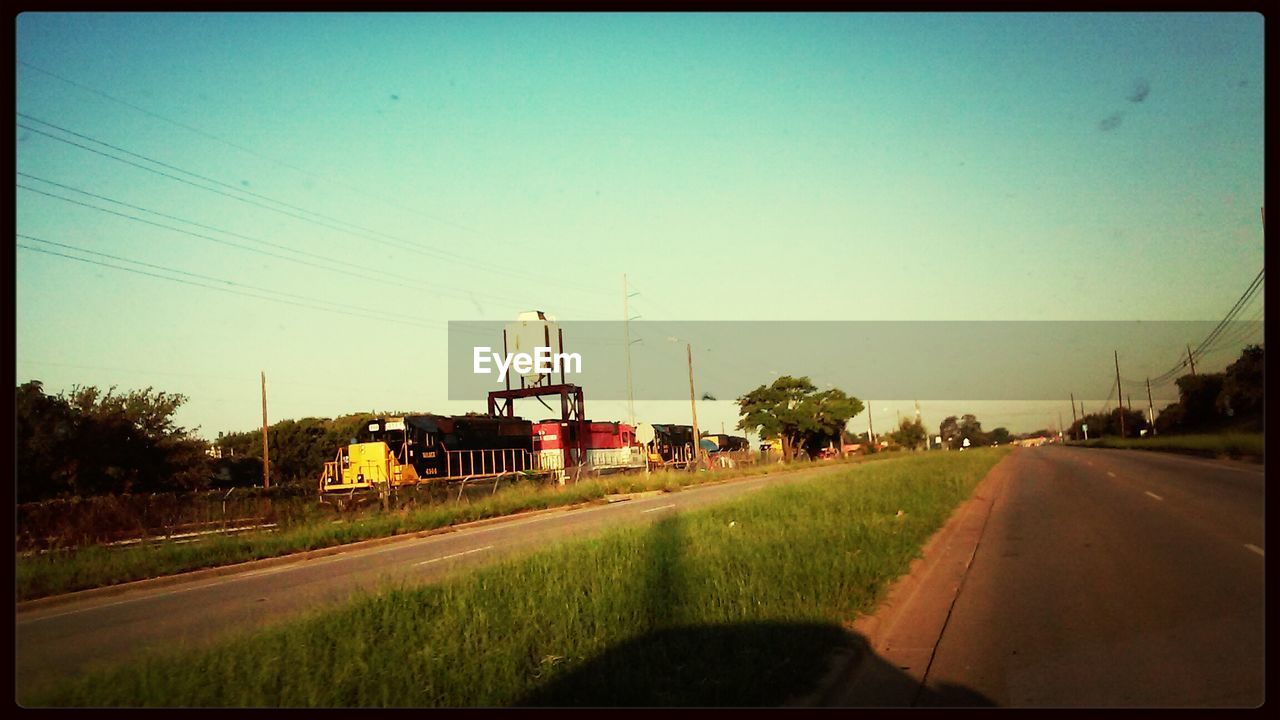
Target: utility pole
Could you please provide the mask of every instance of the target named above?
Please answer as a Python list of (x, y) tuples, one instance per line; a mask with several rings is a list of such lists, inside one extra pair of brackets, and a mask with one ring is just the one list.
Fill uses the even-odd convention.
[[(916, 422), (918, 426), (922, 427), (920, 408), (918, 400), (915, 400), (915, 408)], [(925, 445), (925, 449), (927, 452), (930, 448), (929, 436), (926, 430)]]
[(694, 450), (693, 459), (695, 463), (699, 463), (701, 456), (701, 439), (697, 421), (694, 382), (692, 362), (691, 344), (687, 344), (687, 350), (689, 373), (690, 399), (691, 403)]
[(632, 381), (631, 344), (629, 333), (629, 323), (631, 319), (629, 312), (629, 297), (626, 274), (624, 272), (623, 277), (624, 315), (624, 336), (626, 347), (626, 369), (628, 400), (629, 421), (634, 429), (636, 423), (634, 407), (633, 385)]
[(1116, 383), (1118, 412), (1120, 421), (1120, 435), (1123, 440), (1125, 436), (1124, 409), (1123, 405), (1122, 390), (1120, 382), (1120, 375), (1118, 367), (1118, 350), (1115, 350)]
[(1146, 381), (1147, 391), (1149, 403), (1149, 419), (1153, 436), (1158, 434), (1155, 424), (1154, 411), (1150, 385), (1149, 376)]
[(1076, 408), (1073, 391), (1070, 395), (1070, 400), (1073, 417), (1073, 423), (1072, 427), (1073, 429), (1077, 419), (1076, 412)]
[(262, 404), (262, 419), (263, 457), (263, 471), (264, 489), (269, 488), (270, 474), (270, 468), (268, 442), (268, 425), (267, 404), (265, 378), (265, 371), (261, 371), (261, 378)]
[(868, 420), (868, 424), (869, 428), (868, 433), (868, 439), (869, 443), (872, 447), (872, 452), (874, 452), (876, 446), (872, 418), (871, 402), (868, 400), (867, 404)]
[(1194, 359), (1192, 352), (1188, 343), (1187, 348), (1188, 358), (1190, 367), (1191, 375), (1194, 377), (1196, 374)]

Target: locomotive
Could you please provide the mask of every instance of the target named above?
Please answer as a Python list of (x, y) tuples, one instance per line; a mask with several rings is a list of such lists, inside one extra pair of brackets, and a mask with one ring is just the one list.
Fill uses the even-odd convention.
[(749, 443), (746, 437), (723, 434), (705, 434), (702, 439), (703, 443), (710, 441), (716, 445), (716, 449), (710, 452), (737, 452), (749, 450)]
[(587, 471), (606, 472), (645, 467), (647, 461), (643, 449), (636, 443), (634, 427), (625, 423), (585, 421), (586, 449), (585, 458), (577, 458), (574, 452), (577, 446), (578, 423), (557, 420), (545, 420), (534, 425), (534, 450), (541, 468), (548, 470), (564, 470), (564, 447), (570, 448), (571, 461), (583, 466)]
[(693, 455), (693, 431), (692, 426), (668, 424), (653, 424), (654, 438), (648, 445), (649, 454), (652, 461), (659, 464), (667, 464), (677, 466), (684, 466)]
[(596, 473), (643, 468), (648, 460), (635, 439), (634, 428), (626, 423), (585, 421), (585, 456), (578, 457), (577, 423), (548, 419), (536, 423), (517, 417), (495, 417), (480, 415), (448, 416), (422, 414), (372, 419), (360, 431), (355, 442), (338, 450), (334, 460), (326, 463), (320, 481), (321, 493), (370, 491), (386, 492), (396, 487), (427, 482), (498, 477), (517, 474), (566, 474), (564, 456), (568, 447), (571, 466)]
[(327, 462), (321, 478), (321, 492), (366, 490), (378, 487), (408, 485), (439, 478), (484, 477), (537, 470), (532, 453), (532, 422), (520, 418), (492, 417), (478, 415), (448, 416), (422, 414), (374, 419), (361, 429), (355, 442), (339, 450), (334, 461)]

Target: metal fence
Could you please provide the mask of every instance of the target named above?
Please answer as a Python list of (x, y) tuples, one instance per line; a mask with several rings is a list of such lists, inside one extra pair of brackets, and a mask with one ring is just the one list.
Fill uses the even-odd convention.
[(287, 525), (315, 512), (314, 494), (299, 488), (285, 486), (264, 491), (260, 488), (236, 488), (195, 493), (167, 493), (81, 497), (21, 504), (16, 507), (15, 545), (18, 552), (113, 544), (127, 544), (149, 541), (190, 539), (210, 534), (239, 532), (247, 529)]

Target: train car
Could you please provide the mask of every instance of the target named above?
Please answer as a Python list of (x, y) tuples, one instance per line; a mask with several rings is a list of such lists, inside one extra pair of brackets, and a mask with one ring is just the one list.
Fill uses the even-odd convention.
[(644, 452), (635, 439), (634, 428), (626, 423), (586, 421), (585, 458), (577, 459), (577, 423), (558, 420), (546, 420), (533, 425), (533, 445), (539, 468), (546, 470), (564, 470), (564, 447), (570, 448), (570, 462), (582, 465), (584, 469), (593, 472), (607, 472), (645, 467), (646, 461)]
[(668, 424), (653, 424), (654, 438), (648, 445), (649, 454), (656, 462), (669, 465), (682, 466), (686, 464), (693, 455), (693, 433), (692, 426)]
[(746, 437), (723, 434), (708, 434), (703, 436), (704, 441), (710, 440), (715, 443), (717, 449), (712, 452), (737, 452), (745, 450), (749, 450), (749, 443)]
[(533, 451), (532, 422), (519, 418), (497, 418), (480, 415), (450, 416), (423, 414), (373, 419), (361, 429), (354, 443), (339, 450), (335, 460), (327, 463), (321, 477), (321, 492), (379, 489), (430, 481), (485, 477), (538, 470)]

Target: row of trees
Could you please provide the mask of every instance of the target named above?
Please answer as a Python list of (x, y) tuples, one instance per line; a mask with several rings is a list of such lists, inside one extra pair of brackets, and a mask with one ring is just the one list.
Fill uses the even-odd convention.
[(951, 449), (958, 449), (968, 446), (972, 447), (996, 444), (1005, 444), (1014, 438), (1005, 427), (998, 427), (990, 431), (984, 431), (980, 421), (972, 414), (964, 414), (958, 418), (954, 415), (944, 418), (939, 427), (939, 434), (942, 438), (944, 447)]
[[(186, 396), (147, 388), (119, 394), (115, 388), (79, 387), (58, 395), (47, 394), (38, 380), (17, 386), (15, 399), (16, 499), (20, 504), (54, 498), (129, 493), (184, 492), (220, 487), (261, 485), (262, 481), (262, 431), (223, 433), (211, 444), (175, 423), (174, 414), (187, 400)], [(273, 485), (312, 481), (339, 446), (347, 444), (373, 415), (366, 413), (337, 417), (278, 421), (267, 429)]]
[(16, 388), (15, 409), (16, 494), (18, 502), (36, 501), (60, 496), (87, 496), (111, 493), (150, 492), (198, 489), (208, 484), (212, 472), (207, 443), (173, 422), (173, 414), (186, 400), (186, 396), (147, 389), (117, 395), (114, 387), (104, 392), (95, 387), (74, 387), (70, 392), (53, 396), (45, 393), (41, 382), (32, 380)]
[[(965, 440), (969, 441), (969, 446), (990, 445), (994, 443), (1005, 444), (1014, 438), (1005, 427), (998, 427), (990, 431), (984, 431), (980, 421), (971, 413), (959, 417), (950, 415), (942, 421), (939, 427), (938, 436), (942, 437), (943, 446), (950, 449), (958, 449), (966, 447)], [(885, 435), (892, 447), (915, 450), (925, 449), (931, 446), (930, 434), (920, 418), (900, 418), (897, 428)]]
[[(1205, 373), (1183, 375), (1176, 380), (1180, 400), (1163, 408), (1155, 418), (1155, 434), (1171, 434), (1228, 431), (1258, 432), (1262, 430), (1263, 412), (1264, 348), (1258, 345), (1250, 345), (1243, 350), (1239, 358), (1220, 373)], [(1153, 430), (1143, 411), (1117, 407), (1106, 413), (1089, 414), (1075, 422), (1070, 429), (1072, 439), (1081, 439), (1084, 435), (1083, 425), (1087, 424), (1089, 438), (1107, 435), (1120, 436), (1122, 416), (1125, 436), (1138, 436)]]
[[(376, 415), (368, 413), (347, 414), (334, 419), (309, 417), (296, 420), (282, 420), (268, 427), (267, 440), (273, 482), (303, 482), (315, 479), (326, 461), (334, 460), (336, 449), (351, 442), (362, 426)], [(220, 471), (214, 482), (224, 486), (251, 485), (262, 480), (262, 430), (256, 429), (245, 432), (220, 433), (213, 444), (221, 456)]]
[[(39, 380), (18, 386), (15, 401), (17, 498), (22, 503), (63, 496), (196, 490), (214, 486), (257, 485), (262, 477), (262, 431), (219, 433), (211, 458), (210, 444), (174, 422), (174, 414), (188, 398), (148, 388), (123, 394), (80, 386), (58, 396), (46, 395)], [(864, 410), (864, 402), (836, 388), (819, 391), (807, 377), (783, 376), (738, 398), (740, 414), (739, 429), (780, 440), (784, 457), (790, 459), (800, 452), (813, 456), (829, 445), (847, 441), (846, 423)], [(1155, 431), (1167, 433), (1262, 429), (1264, 349), (1251, 345), (1222, 373), (1178, 377), (1179, 401), (1164, 408), (1157, 417)], [(337, 448), (349, 442), (373, 415), (364, 413), (337, 417), (279, 421), (267, 429), (273, 481), (286, 483), (312, 480)], [(952, 449), (1009, 442), (1011, 435), (1003, 426), (987, 433), (973, 414), (946, 417), (938, 427), (945, 446)], [(1069, 431), (1073, 438), (1080, 438), (1087, 423), (1090, 436), (1119, 435), (1122, 417), (1126, 435), (1138, 435), (1150, 427), (1142, 412), (1118, 408), (1078, 419)], [(897, 447), (915, 449), (928, 446), (928, 433), (919, 419), (905, 418), (887, 435)]]
[[(768, 386), (762, 385), (737, 399), (741, 418), (736, 428), (758, 432), (761, 437), (780, 440), (785, 460), (802, 451), (813, 457), (829, 445), (839, 443), (862, 443), (873, 452), (877, 449), (865, 435), (851, 434), (845, 429), (848, 421), (863, 411), (864, 402), (835, 388), (819, 392), (808, 377), (782, 376)], [(949, 416), (940, 425), (939, 432), (946, 447), (956, 449), (964, 448), (966, 439), (971, 447), (1009, 442), (1013, 437), (1005, 427), (999, 427), (987, 433), (973, 414), (966, 414), (961, 417)], [(901, 418), (897, 428), (884, 435), (896, 449), (925, 449), (929, 442), (929, 435), (920, 418)]]

